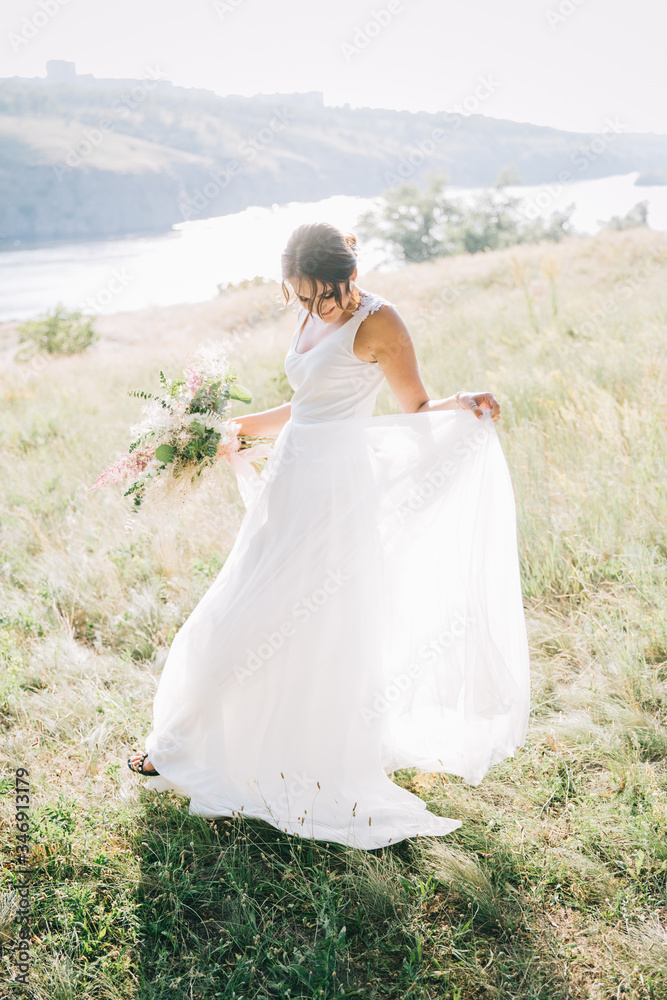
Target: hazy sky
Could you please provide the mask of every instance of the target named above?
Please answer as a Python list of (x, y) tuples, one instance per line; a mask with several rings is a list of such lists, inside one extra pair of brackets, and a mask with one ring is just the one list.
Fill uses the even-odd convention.
[(496, 117), (577, 130), (602, 130), (608, 117), (620, 122), (624, 130), (667, 133), (667, 98), (664, 76), (667, 0), (420, 0), (337, 0), (323, 3), (314, 0), (20, 0), (3, 0), (0, 16), (0, 76), (44, 76), (46, 59), (75, 60), (78, 71), (105, 77), (145, 77), (155, 67), (178, 85), (208, 88), (220, 94), (245, 94), (323, 90), (326, 103), (434, 111), (463, 107)]

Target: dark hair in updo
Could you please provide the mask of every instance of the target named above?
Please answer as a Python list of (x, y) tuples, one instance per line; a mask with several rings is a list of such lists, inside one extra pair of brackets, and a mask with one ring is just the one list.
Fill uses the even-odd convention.
[(353, 309), (359, 305), (360, 297), (356, 290), (351, 290), (350, 281), (357, 264), (357, 240), (353, 234), (342, 232), (329, 223), (314, 223), (301, 225), (291, 234), (281, 258), (282, 272), (282, 289), (287, 305), (291, 298), (285, 281), (296, 279), (307, 282), (310, 287), (310, 297), (306, 307), (311, 313), (317, 294), (317, 281), (323, 285), (322, 296), (318, 304), (317, 313), (321, 317), (321, 309), (324, 295), (332, 291), (337, 307), (343, 308), (340, 284), (344, 285), (346, 293), (351, 295)]

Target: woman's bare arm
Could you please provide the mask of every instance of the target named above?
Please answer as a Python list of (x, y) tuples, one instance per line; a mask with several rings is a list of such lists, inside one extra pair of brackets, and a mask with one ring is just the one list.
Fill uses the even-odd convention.
[(407, 327), (395, 307), (386, 305), (362, 321), (355, 344), (355, 353), (364, 360), (378, 363), (402, 409), (405, 413), (457, 409), (469, 409), (478, 417), (482, 417), (484, 408), (490, 410), (493, 420), (497, 420), (500, 414), (500, 405), (490, 392), (470, 393), (462, 391), (445, 399), (431, 400), (421, 378), (413, 341)]
[(239, 417), (234, 417), (233, 420), (241, 425), (240, 434), (245, 436), (258, 437), (274, 437), (278, 435), (291, 416), (291, 403), (286, 403), (277, 407)]

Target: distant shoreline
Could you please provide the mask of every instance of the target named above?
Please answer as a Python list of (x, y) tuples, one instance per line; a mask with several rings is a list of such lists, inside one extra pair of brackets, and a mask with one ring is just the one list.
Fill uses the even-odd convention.
[(605, 178), (636, 171), (641, 185), (667, 183), (667, 135), (625, 132), (623, 123), (609, 116), (598, 132), (580, 133), (490, 117), (484, 113), (495, 86), (490, 77), (462, 101), (461, 112), (420, 113), (323, 105), (322, 95), (279, 94), (232, 98), (175, 86), (162, 79), (99, 81), (78, 76), (73, 65), (55, 60), (50, 80), (0, 79), (0, 137), (4, 155), (0, 170), (0, 239), (4, 247), (55, 241), (121, 238), (128, 233), (161, 233), (182, 222), (208, 219), (241, 212), (249, 206), (321, 201), (337, 194), (370, 199), (401, 182), (422, 181), (431, 170), (445, 171), (453, 187), (492, 186), (502, 171), (511, 169), (526, 186)]

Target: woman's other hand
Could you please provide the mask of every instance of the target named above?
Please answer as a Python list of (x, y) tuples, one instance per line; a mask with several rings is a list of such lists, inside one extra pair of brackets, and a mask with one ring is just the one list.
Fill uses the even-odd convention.
[(485, 409), (490, 411), (492, 419), (496, 422), (500, 416), (500, 406), (494, 395), (489, 392), (474, 393), (458, 392), (456, 398), (459, 408), (471, 410), (478, 418), (481, 418)]

